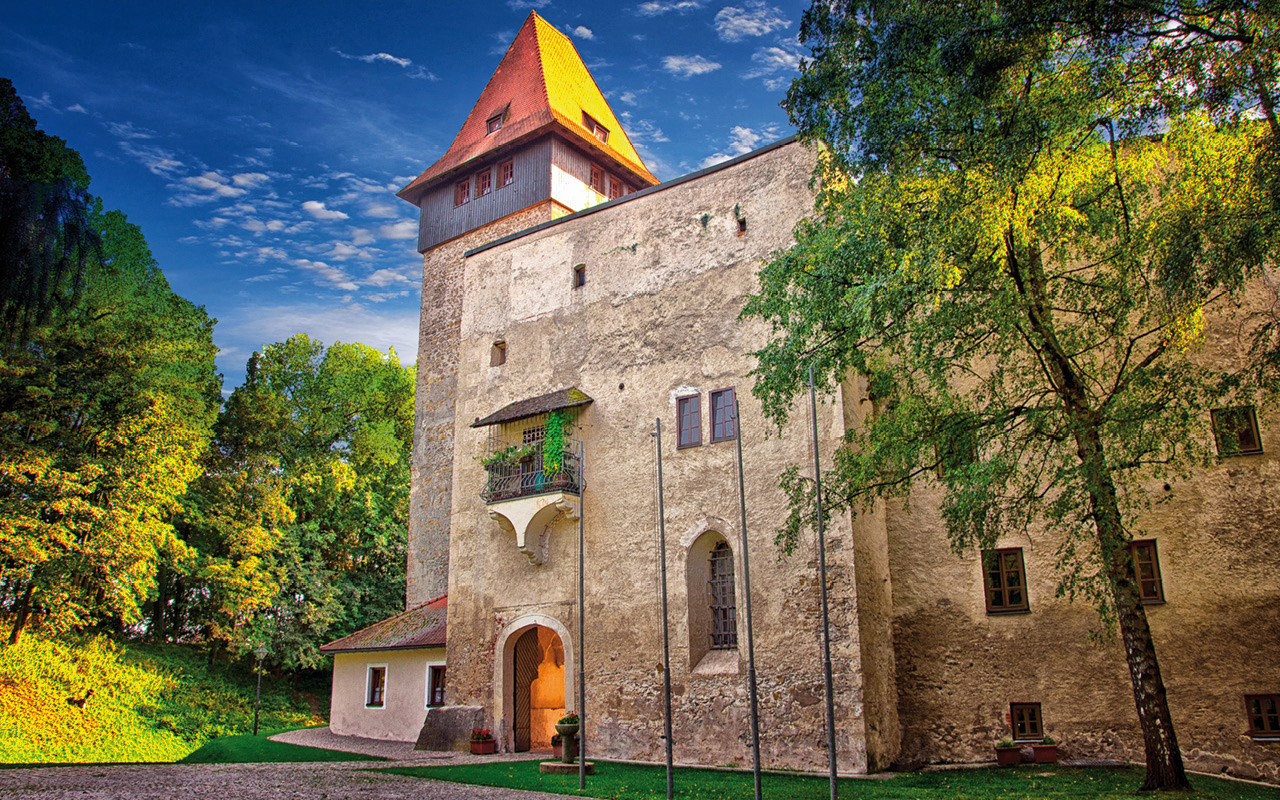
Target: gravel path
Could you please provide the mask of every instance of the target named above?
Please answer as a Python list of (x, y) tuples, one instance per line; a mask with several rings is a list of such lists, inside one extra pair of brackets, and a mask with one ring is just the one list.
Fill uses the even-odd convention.
[(392, 758), (391, 762), (362, 761), (317, 763), (192, 765), (170, 764), (112, 765), (0, 769), (0, 798), (38, 798), (42, 800), (234, 800), (241, 798), (265, 798), (271, 800), (374, 800), (411, 798), (418, 800), (563, 800), (563, 796), (513, 790), (446, 783), (383, 773), (382, 769), (394, 766), (421, 766), (546, 757), (547, 753), (475, 757), (467, 753), (431, 753), (412, 750), (412, 744), (335, 736), (327, 728), (292, 732), (273, 737), (281, 741)]

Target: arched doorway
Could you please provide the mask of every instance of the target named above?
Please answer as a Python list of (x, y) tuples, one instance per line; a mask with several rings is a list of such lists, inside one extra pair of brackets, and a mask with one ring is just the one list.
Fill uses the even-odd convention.
[(549, 628), (534, 625), (518, 636), (513, 652), (513, 749), (518, 752), (550, 748), (555, 722), (565, 714), (565, 661), (563, 645), (559, 636)]

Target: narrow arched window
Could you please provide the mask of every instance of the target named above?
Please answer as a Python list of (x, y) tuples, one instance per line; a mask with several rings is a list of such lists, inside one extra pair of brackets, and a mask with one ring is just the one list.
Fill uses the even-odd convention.
[(737, 647), (733, 562), (732, 553), (727, 544), (722, 541), (711, 550), (709, 557), (709, 603), (711, 615), (711, 649), (732, 649)]

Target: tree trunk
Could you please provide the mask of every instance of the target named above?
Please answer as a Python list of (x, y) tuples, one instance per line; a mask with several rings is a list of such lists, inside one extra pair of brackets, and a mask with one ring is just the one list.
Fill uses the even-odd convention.
[(1122, 525), (1115, 486), (1102, 449), (1099, 432), (1095, 427), (1086, 427), (1076, 436), (1089, 484), (1091, 507), (1107, 577), (1109, 582), (1143, 736), (1146, 759), (1146, 775), (1141, 790), (1180, 790), (1190, 788), (1177, 742), (1151, 632), (1136, 583), (1131, 555), (1128, 546), (1129, 539)]
[(8, 642), (10, 646), (18, 644), (29, 617), (34, 586), (33, 580), (28, 585), (18, 606)]

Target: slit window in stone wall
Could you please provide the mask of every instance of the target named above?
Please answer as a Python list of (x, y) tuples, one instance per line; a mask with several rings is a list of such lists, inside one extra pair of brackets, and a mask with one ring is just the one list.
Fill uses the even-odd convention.
[(507, 347), (505, 341), (500, 340), (493, 343), (491, 350), (491, 355), (490, 366), (500, 366), (506, 363), (506, 351)]
[(573, 267), (573, 288), (580, 288), (585, 285), (586, 277), (586, 264), (579, 264)]
[(681, 448), (697, 446), (701, 444), (700, 414), (700, 394), (690, 396), (677, 399), (678, 424), (678, 434), (677, 447)]
[(1029, 611), (1022, 548), (1008, 548), (982, 552), (984, 584), (987, 612), (992, 614)]
[(1258, 454), (1263, 452), (1255, 411), (1252, 406), (1239, 406), (1212, 410), (1211, 417), (1219, 456), (1224, 457)]
[(1134, 568), (1141, 602), (1145, 604), (1157, 604), (1165, 602), (1155, 540), (1141, 540), (1130, 543), (1130, 548), (1134, 563)]
[(1013, 737), (1014, 741), (1038, 741), (1044, 737), (1040, 703), (1012, 703), (1010, 707), (1010, 717)]
[(1264, 695), (1245, 695), (1249, 726), (1248, 735), (1257, 739), (1280, 740), (1280, 694), (1268, 694)]

